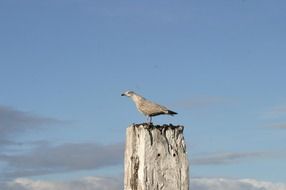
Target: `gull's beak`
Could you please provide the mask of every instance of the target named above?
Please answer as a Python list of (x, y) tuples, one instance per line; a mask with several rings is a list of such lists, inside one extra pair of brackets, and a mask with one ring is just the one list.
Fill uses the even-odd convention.
[(122, 96), (126, 96), (123, 92), (121, 95)]

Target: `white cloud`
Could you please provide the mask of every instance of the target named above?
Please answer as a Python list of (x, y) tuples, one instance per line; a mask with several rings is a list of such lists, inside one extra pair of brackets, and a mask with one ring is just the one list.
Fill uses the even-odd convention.
[(215, 178), (194, 178), (196, 179), (191, 179), (191, 185), (190, 189), (195, 190), (286, 190), (286, 184), (280, 183), (276, 183), (261, 181), (256, 180), (252, 179), (235, 179)]
[(82, 179), (66, 182), (45, 181), (41, 180), (35, 180), (24, 178), (19, 178), (7, 183), (1, 187), (0, 185), (0, 190), (117, 190), (122, 189), (122, 185), (120, 181), (119, 180), (114, 178), (94, 177), (87, 177)]
[[(24, 178), (19, 178), (0, 186), (0, 190), (122, 190), (123, 188), (122, 179), (111, 178), (101, 177), (87, 177), (77, 180), (71, 181), (59, 182), (51, 181), (35, 180)], [(215, 178), (191, 178), (190, 189), (193, 190), (286, 190), (286, 183), (276, 183), (264, 181), (260, 181), (253, 179), (237, 179)]]

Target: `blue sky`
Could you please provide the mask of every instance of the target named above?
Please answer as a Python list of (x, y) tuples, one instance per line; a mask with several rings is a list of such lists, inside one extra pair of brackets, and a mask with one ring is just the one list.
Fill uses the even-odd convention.
[[(119, 95), (126, 90), (133, 90), (154, 101), (167, 106), (180, 114), (174, 117), (162, 116), (154, 118), (154, 122), (159, 124), (170, 123), (184, 125), (186, 138), (191, 165), (191, 176), (196, 179), (205, 178), (244, 179), (246, 178), (273, 183), (285, 182), (286, 156), (285, 136), (286, 132), (286, 91), (285, 87), (286, 75), (286, 23), (286, 2), (281, 0), (270, 1), (266, 0), (205, 0), (177, 1), (171, 0), (147, 1), (83, 0), (38, 1), (1, 0), (0, 5), (1, 34), (0, 39), (0, 120), (0, 179), (4, 183), (15, 182), (21, 178), (28, 180), (66, 180), (78, 180), (89, 176), (104, 177), (121, 177), (123, 170), (123, 149), (126, 127), (133, 123), (140, 123), (146, 120), (129, 100)], [(70, 163), (66, 163), (66, 157), (71, 157)]]

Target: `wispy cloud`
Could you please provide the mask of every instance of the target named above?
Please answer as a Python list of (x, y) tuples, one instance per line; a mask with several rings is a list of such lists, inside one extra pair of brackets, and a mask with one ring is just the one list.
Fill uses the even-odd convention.
[(269, 119), (269, 118), (272, 119), (276, 119), (282, 117), (286, 117), (286, 106), (276, 106), (263, 113), (263, 117)]
[(286, 129), (286, 123), (281, 124), (273, 125), (273, 127), (282, 129)]
[(47, 125), (58, 124), (63, 122), (59, 120), (52, 118), (39, 116), (31, 113), (18, 110), (14, 109), (10, 107), (2, 106), (0, 104), (0, 132), (1, 130), (0, 136), (0, 140), (16, 134), (27, 130), (36, 128), (40, 126)]
[(277, 124), (272, 124), (267, 127), (273, 128), (282, 129), (286, 129), (286, 123), (275, 123)]
[(97, 169), (103, 167), (116, 165), (122, 163), (123, 159), (124, 148), (123, 143), (114, 144), (108, 145), (102, 145), (94, 143), (70, 143), (56, 146), (52, 146), (48, 144), (40, 146), (27, 153), (15, 155), (0, 155), (0, 161), (5, 162), (8, 167), (2, 173), (2, 178), (10, 178), (41, 175), (53, 173), (58, 173), (72, 171), (76, 171)]
[[(190, 17), (189, 7), (187, 10), (185, 6), (182, 7), (177, 4), (173, 2), (155, 2), (151, 1), (147, 5), (139, 1), (132, 1), (124, 2), (112, 1), (112, 4), (109, 0), (102, 2), (98, 3), (97, 1), (92, 1), (87, 4), (86, 9), (93, 14), (105, 18), (103, 19), (109, 18), (113, 18), (120, 19), (120, 18), (136, 20), (158, 22), (159, 24), (166, 23), (173, 23), (179, 20), (188, 20), (192, 17)], [(180, 10), (183, 8), (185, 11)]]
[(263, 157), (266, 156), (266, 153), (258, 152), (242, 152), (238, 153), (217, 153), (205, 155), (191, 159), (191, 163), (193, 164), (200, 165), (212, 165), (229, 164), (240, 161), (244, 159), (253, 158)]
[(23, 134), (23, 132), (36, 129), (46, 125), (55, 125), (67, 123), (67, 122), (52, 118), (39, 116), (34, 114), (18, 110), (8, 107), (0, 106), (0, 146), (2, 146), (0, 153), (0, 158), (1, 166), (5, 165), (5, 170), (1, 171), (0, 176), (2, 180), (20, 177), (41, 175), (55, 173), (66, 172), (71, 171), (90, 170), (122, 163), (123, 159), (124, 147), (122, 143), (107, 145), (103, 145), (95, 143), (69, 143), (57, 145), (53, 145), (44, 139), (41, 141), (33, 144), (32, 140), (28, 143), (24, 143), (23, 146), (29, 145), (28, 149), (20, 150), (14, 146), (20, 144), (14, 141), (16, 136), (19, 134)]
[(201, 96), (199, 97), (193, 97), (189, 99), (180, 101), (175, 104), (178, 106), (187, 109), (191, 109), (204, 108), (212, 106), (224, 104), (233, 102), (231, 100), (225, 97), (217, 96)]
[[(123, 184), (121, 179), (100, 177), (84, 177), (86, 178), (70, 181), (60, 182), (39, 180), (35, 180), (24, 178), (19, 178), (12, 181), (6, 183), (0, 184), (0, 189), (3, 190), (116, 190), (123, 189)], [(275, 183), (267, 181), (261, 181), (253, 179), (238, 179), (216, 178), (190, 178), (190, 189), (197, 190), (286, 190), (286, 183)]]
[(264, 124), (264, 127), (271, 128), (282, 129), (286, 129), (286, 106), (277, 106), (273, 107), (267, 111), (262, 113), (262, 118), (267, 120), (268, 121), (267, 124)]

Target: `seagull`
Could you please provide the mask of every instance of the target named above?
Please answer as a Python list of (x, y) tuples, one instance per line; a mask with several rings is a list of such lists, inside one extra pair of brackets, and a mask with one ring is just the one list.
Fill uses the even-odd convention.
[(155, 116), (164, 114), (174, 116), (172, 115), (178, 114), (175, 112), (170, 110), (164, 106), (158, 104), (148, 100), (136, 93), (132, 91), (127, 91), (123, 93), (122, 92), (121, 96), (126, 96), (131, 98), (134, 102), (139, 112), (140, 112), (146, 116), (147, 116), (147, 120), (150, 124), (152, 121), (152, 117)]

